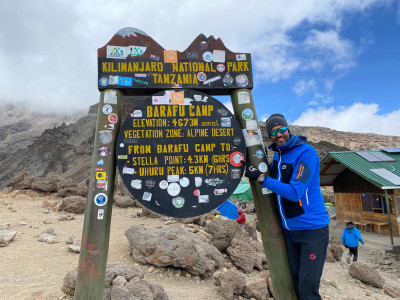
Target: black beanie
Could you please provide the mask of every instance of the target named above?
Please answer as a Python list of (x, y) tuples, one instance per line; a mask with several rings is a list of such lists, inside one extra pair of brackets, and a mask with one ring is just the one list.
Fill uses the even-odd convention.
[(288, 124), (285, 118), (282, 114), (272, 114), (266, 121), (266, 128), (268, 135), (274, 126), (278, 125), (282, 125), (283, 126), (288, 127)]

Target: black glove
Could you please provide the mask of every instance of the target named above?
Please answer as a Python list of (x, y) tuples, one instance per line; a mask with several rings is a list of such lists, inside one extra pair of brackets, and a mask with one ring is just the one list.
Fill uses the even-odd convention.
[(242, 160), (241, 163), (246, 166), (245, 173), (244, 175), (249, 178), (255, 180), (260, 183), (262, 184), (265, 180), (265, 174), (260, 171), (255, 167), (248, 163)]
[(345, 248), (349, 248), (346, 244), (345, 247)]

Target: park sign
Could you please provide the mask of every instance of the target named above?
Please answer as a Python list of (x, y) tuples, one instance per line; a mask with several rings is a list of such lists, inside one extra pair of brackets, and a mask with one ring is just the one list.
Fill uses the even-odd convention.
[(236, 119), (226, 107), (214, 98), (202, 92), (184, 89), (163, 91), (148, 97), (135, 107), (122, 125), (118, 136), (116, 153), (118, 168), (125, 185), (132, 195), (146, 207), (153, 211), (164, 215), (181, 218), (201, 215), (214, 209), (223, 203), (234, 191), (242, 178), (243, 170), (241, 160), (245, 160), (246, 150), (245, 140), (240, 126)]
[(98, 87), (100, 91), (107, 89), (118, 89), (123, 91), (124, 95), (151, 95), (163, 90), (181, 88), (198, 90), (211, 95), (229, 95), (234, 89), (253, 89), (251, 58), (250, 53), (236, 53), (227, 49), (220, 38), (216, 39), (212, 36), (206, 38), (202, 33), (192, 42), (186, 50), (182, 52), (175, 50), (166, 50), (143, 31), (128, 27), (118, 31), (106, 45), (98, 49)]

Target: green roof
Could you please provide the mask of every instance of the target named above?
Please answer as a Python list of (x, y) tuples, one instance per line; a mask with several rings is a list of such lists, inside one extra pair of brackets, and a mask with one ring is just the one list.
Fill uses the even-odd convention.
[[(400, 188), (400, 185), (394, 183), (370, 170), (373, 169), (385, 169), (395, 175), (400, 176), (400, 153), (389, 153), (378, 150), (370, 151), (346, 151), (330, 152), (322, 159), (321, 164), (320, 172), (321, 180), (321, 185), (332, 185), (335, 178), (347, 168), (356, 173), (379, 188)], [(395, 160), (396, 161), (384, 161), (372, 162), (357, 154), (357, 152), (371, 152), (369, 153), (379, 152)], [(342, 166), (338, 167), (338, 162)]]

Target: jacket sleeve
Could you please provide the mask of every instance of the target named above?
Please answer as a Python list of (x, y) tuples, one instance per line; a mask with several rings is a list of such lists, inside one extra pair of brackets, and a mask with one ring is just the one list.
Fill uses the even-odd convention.
[(364, 242), (361, 236), (361, 234), (359, 230), (357, 230), (356, 237), (363, 245), (364, 243)]
[(294, 202), (299, 201), (305, 193), (311, 182), (314, 176), (319, 176), (319, 165), (320, 163), (319, 158), (315, 149), (310, 147), (300, 154), (294, 165), (293, 172), (291, 179), (289, 183), (283, 183), (271, 177), (267, 177), (263, 184), (263, 186), (267, 188), (277, 194), (281, 196)]
[(342, 241), (343, 245), (347, 245), (345, 243), (345, 230), (344, 228), (342, 235)]

